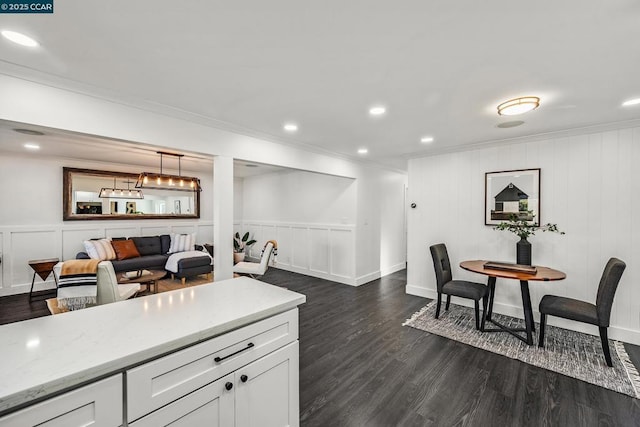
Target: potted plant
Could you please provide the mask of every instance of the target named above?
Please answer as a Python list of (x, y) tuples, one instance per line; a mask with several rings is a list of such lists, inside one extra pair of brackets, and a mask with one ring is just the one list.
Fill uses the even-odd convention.
[(244, 261), (245, 255), (245, 249), (251, 246), (256, 243), (256, 240), (249, 240), (249, 232), (246, 232), (241, 238), (239, 232), (236, 232), (234, 238), (234, 264), (239, 262)]
[(527, 238), (536, 234), (534, 233), (539, 230), (559, 233), (563, 235), (565, 232), (559, 230), (556, 224), (548, 223), (541, 226), (533, 221), (528, 221), (524, 219), (520, 219), (518, 215), (514, 214), (511, 214), (508, 221), (504, 221), (493, 228), (496, 230), (507, 230), (517, 235), (520, 239), (516, 246), (517, 253), (516, 260), (516, 264), (531, 265), (531, 245)]

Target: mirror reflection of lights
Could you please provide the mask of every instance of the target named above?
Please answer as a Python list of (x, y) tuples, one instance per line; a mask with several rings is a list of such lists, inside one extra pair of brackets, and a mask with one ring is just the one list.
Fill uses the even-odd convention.
[(157, 299), (157, 304), (158, 308), (161, 308), (162, 306), (162, 299), (160, 298)]
[(170, 305), (173, 304), (173, 296), (171, 296), (173, 295), (169, 296), (169, 300), (168, 301)]
[(182, 291), (180, 294), (180, 301), (183, 302), (184, 300), (184, 294)]
[(192, 289), (190, 293), (191, 300), (192, 299), (194, 299), (195, 295), (195, 293), (193, 289)]
[(148, 301), (145, 301), (144, 304), (144, 310), (146, 311), (150, 310), (149, 309)]
[(39, 347), (40, 343), (40, 339), (38, 338), (33, 338), (35, 339), (31, 339), (26, 342), (26, 347), (29, 348), (35, 348)]

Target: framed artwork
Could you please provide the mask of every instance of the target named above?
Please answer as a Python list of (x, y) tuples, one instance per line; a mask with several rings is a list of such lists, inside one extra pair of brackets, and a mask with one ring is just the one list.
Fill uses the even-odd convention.
[(485, 173), (485, 225), (496, 225), (509, 219), (512, 215), (516, 215), (519, 219), (524, 220), (533, 225), (539, 225), (540, 221), (540, 168), (532, 169), (514, 170)]
[(177, 214), (181, 214), (181, 201), (179, 200), (174, 200), (174, 213)]

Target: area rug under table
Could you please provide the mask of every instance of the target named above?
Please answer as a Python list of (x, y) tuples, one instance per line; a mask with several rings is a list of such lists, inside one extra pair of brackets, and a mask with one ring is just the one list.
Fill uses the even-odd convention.
[[(547, 325), (545, 332), (545, 348), (539, 348), (536, 336), (532, 347), (505, 332), (481, 332), (476, 330), (474, 312), (472, 308), (451, 304), (449, 311), (445, 311), (443, 305), (439, 319), (434, 319), (436, 303), (434, 300), (412, 316), (404, 325), (435, 334), (518, 360), (640, 399), (640, 375), (628, 356), (622, 342), (610, 340), (610, 344), (613, 367), (608, 367), (605, 362), (599, 337)], [(493, 318), (504, 325), (513, 328), (524, 328), (524, 320), (493, 313)], [(493, 328), (494, 324), (488, 323), (487, 327)], [(540, 326), (536, 323), (536, 332)]]

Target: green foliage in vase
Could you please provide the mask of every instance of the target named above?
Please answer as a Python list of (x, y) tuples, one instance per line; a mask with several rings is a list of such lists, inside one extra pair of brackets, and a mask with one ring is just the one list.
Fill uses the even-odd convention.
[(249, 232), (246, 232), (241, 238), (239, 233), (236, 231), (234, 238), (234, 252), (239, 253), (243, 253), (245, 250), (245, 248), (251, 246), (256, 243), (256, 240), (249, 240)]
[(501, 222), (501, 223), (494, 227), (494, 230), (504, 230), (512, 232), (522, 239), (526, 240), (530, 236), (535, 235), (535, 232), (540, 230), (544, 232), (548, 231), (551, 232), (555, 232), (563, 235), (565, 232), (559, 230), (556, 224), (548, 223), (543, 225), (539, 225), (532, 221), (520, 220), (517, 215), (511, 213), (509, 220)]

